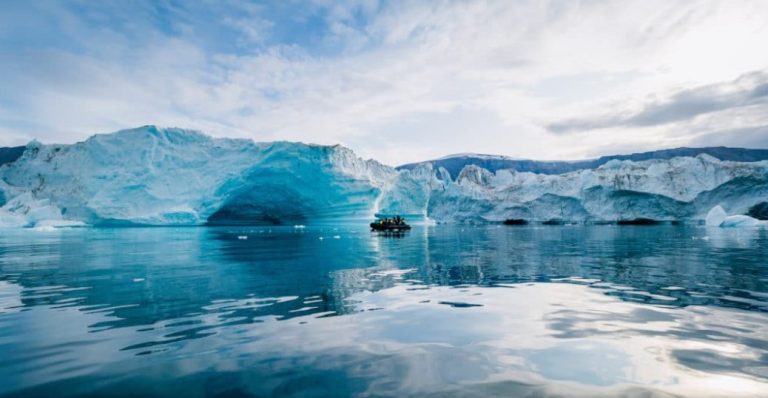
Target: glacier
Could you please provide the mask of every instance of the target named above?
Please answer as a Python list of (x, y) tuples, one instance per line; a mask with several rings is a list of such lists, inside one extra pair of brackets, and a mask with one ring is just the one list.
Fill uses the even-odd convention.
[(704, 221), (709, 211), (717, 206), (726, 214), (720, 224), (747, 225), (751, 221), (735, 217), (764, 208), (768, 197), (768, 161), (745, 162), (720, 160), (707, 154), (637, 161), (612, 159), (592, 169), (584, 169), (558, 174), (544, 174), (512, 169), (489, 170), (473, 164), (464, 166), (455, 177), (446, 169), (427, 162), (399, 170), (372, 160), (364, 160), (344, 146), (326, 146), (289, 142), (260, 143), (244, 139), (213, 138), (196, 131), (146, 126), (107, 134), (101, 134), (71, 145), (47, 145), (32, 141), (15, 160), (0, 165), (0, 226), (41, 228), (90, 225), (130, 225), (307, 224), (318, 220), (367, 219), (377, 214), (402, 214), (434, 222), (486, 223), (514, 219), (551, 223), (570, 222), (586, 223), (641, 219), (665, 221)]

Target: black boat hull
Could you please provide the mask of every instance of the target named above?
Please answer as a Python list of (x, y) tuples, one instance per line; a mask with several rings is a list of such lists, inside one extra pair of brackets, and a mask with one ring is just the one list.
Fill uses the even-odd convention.
[(383, 225), (375, 223), (371, 223), (370, 225), (373, 231), (396, 232), (411, 230), (411, 226), (406, 224), (404, 225)]

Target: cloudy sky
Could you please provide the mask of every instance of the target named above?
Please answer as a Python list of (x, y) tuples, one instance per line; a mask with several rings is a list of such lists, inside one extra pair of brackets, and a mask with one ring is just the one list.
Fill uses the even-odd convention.
[(215, 136), (246, 137), (260, 141), (285, 140), (347, 145), (363, 156), (394, 164), (439, 157), (450, 153), (475, 152), (541, 159), (572, 159), (661, 148), (714, 145), (768, 147), (768, 7), (765, 0), (689, 1), (648, 0), (590, 1), (342, 1), (320, 0), (255, 2), (237, 1), (9, 1), (0, 1), (0, 145), (21, 145), (34, 138), (47, 143), (72, 143), (93, 134), (150, 124), (198, 129)]

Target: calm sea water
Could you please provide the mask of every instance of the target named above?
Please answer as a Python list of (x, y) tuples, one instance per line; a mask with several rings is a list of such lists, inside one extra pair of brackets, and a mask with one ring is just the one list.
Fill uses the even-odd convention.
[(363, 226), (291, 228), (138, 228), (0, 232), (0, 396), (172, 396), (184, 397), (295, 396), (299, 397), (390, 396), (586, 396), (768, 396), (768, 231), (676, 226), (419, 227), (404, 236), (377, 236)]

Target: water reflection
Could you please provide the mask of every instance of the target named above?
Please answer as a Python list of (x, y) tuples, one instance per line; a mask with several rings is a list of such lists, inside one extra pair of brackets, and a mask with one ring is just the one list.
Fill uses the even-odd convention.
[(650, 394), (676, 394), (692, 396), (759, 396), (768, 386), (768, 336), (765, 328), (768, 306), (767, 240), (764, 230), (741, 231), (679, 226), (629, 227), (423, 227), (395, 239), (353, 225), (321, 228), (208, 228), (86, 229), (48, 232), (10, 231), (0, 236), (0, 376), (0, 394), (42, 395), (167, 394), (171, 391), (193, 395), (318, 396), (501, 395), (580, 396)]

